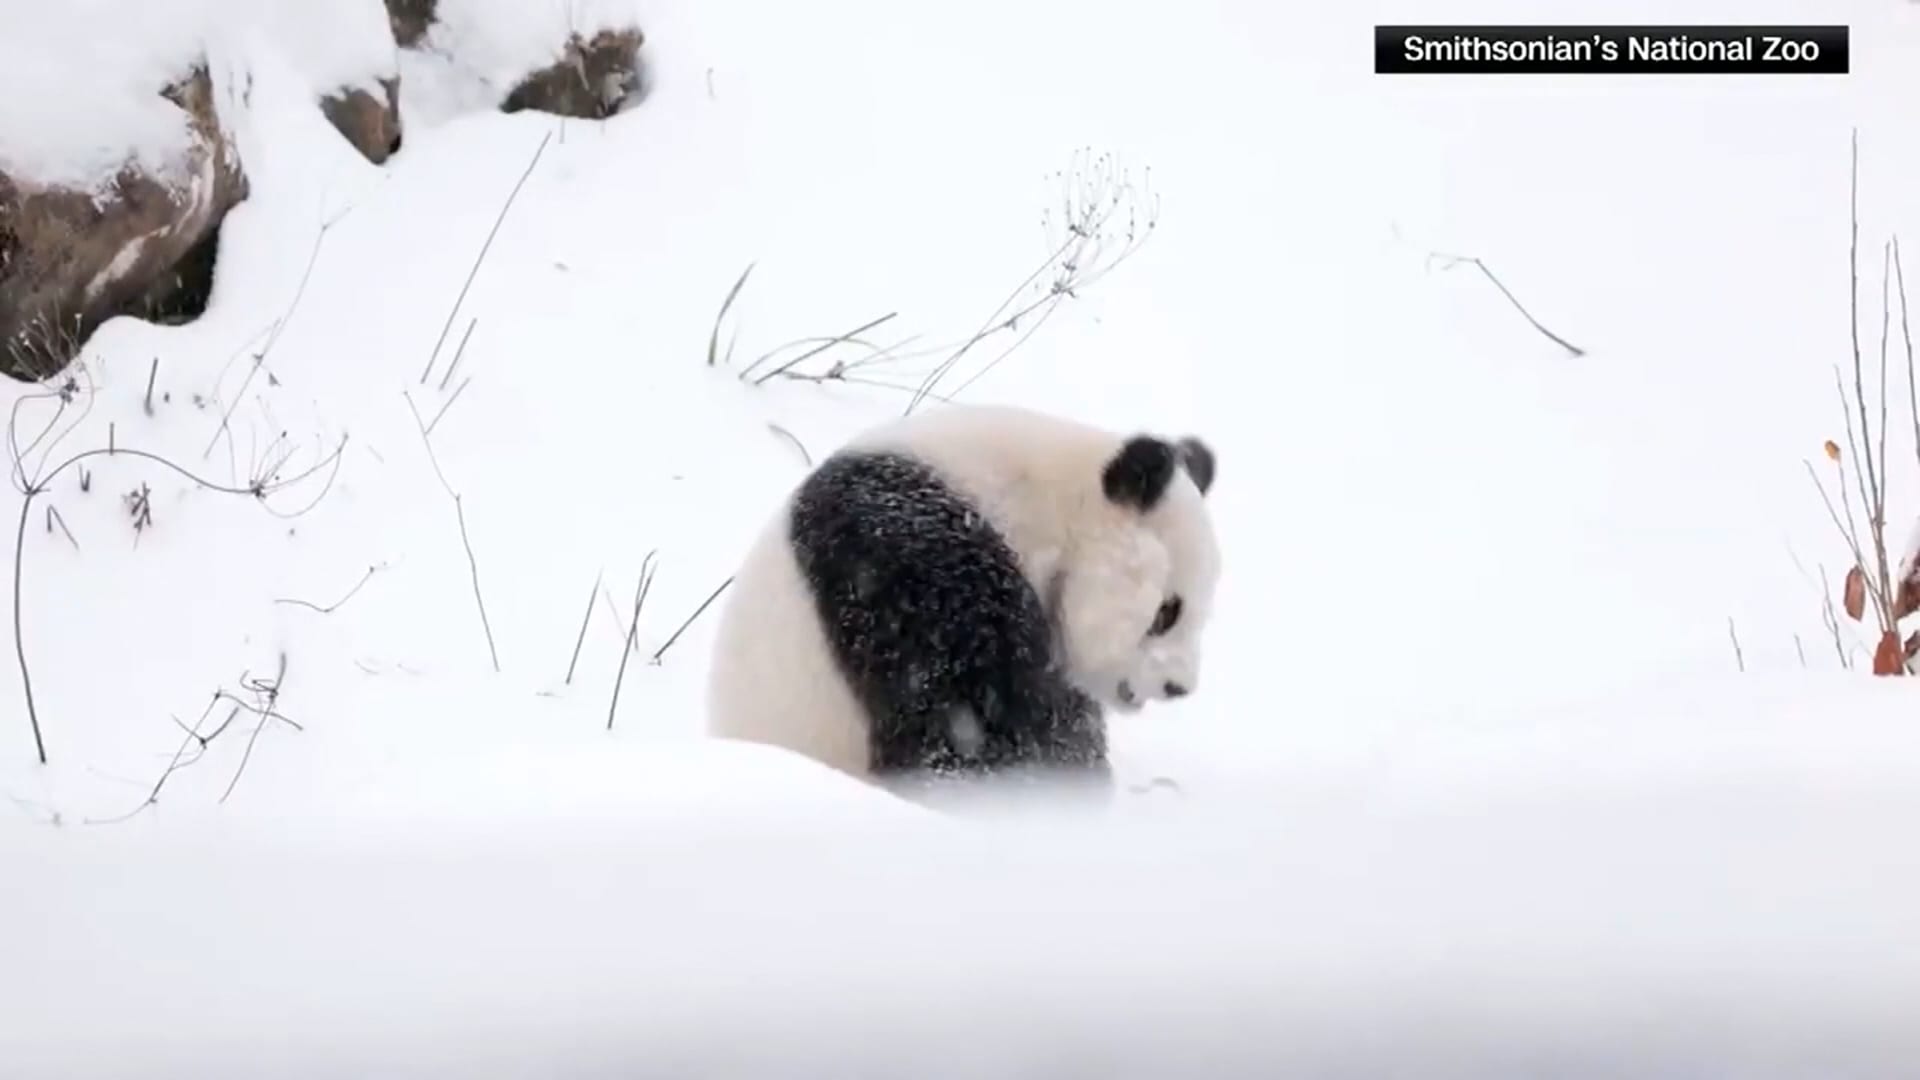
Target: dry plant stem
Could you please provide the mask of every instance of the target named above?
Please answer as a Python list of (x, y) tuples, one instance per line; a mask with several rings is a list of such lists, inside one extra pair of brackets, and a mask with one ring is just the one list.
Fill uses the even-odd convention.
[[(39, 764), (45, 765), (48, 759), (33, 686), (29, 661), (24, 646), (22, 599), (23, 591), (25, 535), (34, 500), (64, 471), (94, 457), (105, 456), (129, 457), (157, 464), (183, 477), (197, 486), (215, 493), (264, 499), (269, 494), (298, 482), (325, 465), (319, 465), (286, 482), (259, 483), (246, 487), (220, 485), (201, 477), (163, 457), (149, 452), (122, 448), (107, 448), (80, 452), (66, 459), (29, 486), (23, 494), (16, 536), (13, 591), (13, 617), (17, 658), (28, 716)], [(345, 448), (345, 439), (331, 460), (338, 461)]]
[(438, 385), (439, 390), (444, 391), (457, 370), (466, 348), (477, 326), (478, 317), (474, 316), (470, 321), (457, 347), (454, 355), (446, 371), (443, 375)]
[(48, 531), (51, 531), (56, 524), (77, 553), (81, 550), (79, 543), (65, 522), (57, 507), (50, 504), (48, 508)]
[(278, 719), (295, 727), (300, 727), (278, 713), (275, 708), (286, 675), (287, 657), (284, 652), (279, 655), (277, 674), (273, 680), (253, 683), (251, 687), (262, 700), (257, 706), (249, 706), (228, 695), (228, 700), (233, 701), (242, 709), (253, 712), (260, 718), (249, 737), (236, 770), (218, 801), (223, 805), (232, 794), (250, 762), (255, 745), (270, 720)]
[(1585, 351), (1569, 342), (1546, 327), (1527, 310), (1516, 297), (1479, 257), (1435, 253), (1432, 257), (1440, 259), (1446, 264), (1442, 269), (1447, 271), (1458, 265), (1472, 265), (1497, 289), (1534, 329), (1576, 358), (1584, 356)]
[(461, 382), (452, 395), (446, 400), (430, 422), (426, 426), (426, 433), (430, 435), (455, 402), (459, 399), (464, 390), (471, 382), (471, 375)]
[(356, 596), (381, 567), (377, 565), (370, 567), (354, 586), (343, 596), (331, 604), (322, 607), (301, 599), (276, 599), (274, 603), (284, 605), (304, 607), (322, 614), (331, 614)]
[(636, 592), (632, 615), (621, 656), (608, 713), (607, 730), (613, 731), (620, 694), (629, 658), (635, 650), (634, 643), (637, 633), (637, 625), (653, 576), (653, 560), (656, 553), (651, 551), (644, 561)]
[[(117, 824), (131, 819), (157, 803), (162, 790), (174, 774), (196, 763), (204, 757), (210, 744), (222, 734), (240, 714), (240, 708), (234, 708), (216, 729), (203, 736), (199, 730), (221, 698), (216, 694), (195, 724), (190, 729), (173, 717), (175, 724), (185, 732), (185, 736), (169, 763), (143, 801), (131, 811), (117, 817), (108, 819), (86, 819), (84, 823), (90, 825)], [(183, 760), (187, 750), (197, 744), (199, 752), (191, 759)]]
[(223, 435), (231, 435), (230, 425), (233, 414), (243, 400), (253, 380), (266, 364), (266, 360), (298, 308), (306, 291), (327, 233), (341, 218), (337, 217), (321, 224), (300, 281), (286, 312), (274, 325), (259, 353), (255, 354), (253, 362), (233, 400), (223, 413), (218, 428), (203, 451), (202, 460), (206, 460)]
[(1916, 463), (1920, 465), (1920, 392), (1916, 391), (1916, 369), (1912, 335), (1910, 329), (1907, 293), (1904, 282), (1904, 274), (1899, 250), (1898, 237), (1891, 239), (1891, 252), (1897, 292), (1899, 298), (1909, 393), (1910, 417), (1913, 428)]
[(806, 466), (811, 469), (814, 463), (810, 454), (801, 440), (790, 431), (776, 423), (768, 422), (767, 427), (776, 434), (782, 436), (793, 445), (800, 455)]
[(594, 595), (600, 590), (605, 571), (601, 571), (590, 593), (589, 598), (569, 665), (564, 683), (570, 686), (577, 666), (578, 659), (592, 614)]
[[(785, 374), (799, 364), (832, 348), (853, 339), (874, 329), (897, 317), (898, 312), (889, 312), (845, 333), (836, 336), (752, 380), (754, 386), (763, 385), (771, 379)], [(746, 379), (765, 357), (760, 360), (741, 373), (741, 378)]]
[(716, 315), (711, 332), (707, 353), (707, 366), (714, 367), (719, 363), (718, 346), (720, 328), (754, 268), (755, 263), (749, 263), (726, 295)]
[(143, 404), (145, 414), (151, 418), (154, 414), (152, 399), (157, 373), (159, 359), (156, 355), (152, 361)]
[(1744, 657), (1733, 618), (1729, 616), (1727, 625), (1730, 639), (1736, 659), (1737, 668), (1740, 672), (1745, 673)]
[(1887, 247), (1883, 277), (1883, 313), (1880, 374), (1881, 429), (1876, 440), (1865, 394), (1865, 369), (1859, 328), (1858, 211), (1858, 139), (1856, 130), (1851, 141), (1849, 239), (1850, 329), (1853, 399), (1849, 404), (1840, 372), (1836, 370), (1836, 388), (1840, 393), (1848, 451), (1858, 478), (1854, 486), (1859, 492), (1868, 535), (1863, 542), (1854, 518), (1843, 475), (1841, 497), (1847, 508), (1849, 541), (1867, 593), (1872, 599), (1881, 635), (1897, 633), (1891, 572), (1885, 534), (1885, 501), (1886, 371), (1891, 303), (1887, 294), (1892, 264), (1892, 246)]
[(17, 658), (21, 675), (28, 715), (38, 761), (43, 766), (49, 762), (33, 692), (30, 668), (24, 648), (22, 604), (23, 556), (27, 523), (26, 502), (30, 502), (31, 496), (24, 502), (17, 532), (14, 566), (13, 599), (14, 631)]
[(660, 663), (664, 655), (684, 633), (713, 603), (735, 580), (730, 575), (695, 610), (651, 657), (651, 662), (655, 664)]
[(487, 642), (493, 669), (497, 674), (501, 670), (495, 641), (484, 600), (479, 569), (464, 514), (462, 497), (451, 486), (439, 464), (426, 426), (410, 395), (402, 393), (414, 418), (430, 463), (443, 489), (454, 504), (461, 537), (469, 566), (471, 582), (481, 623)]
[(421, 378), (421, 384), (425, 385), (436, 363), (439, 353), (470, 288), (478, 273), (514, 201), (536, 166), (553, 134), (550, 130), (542, 138), (526, 168), (506, 198), (457, 295), (430, 356), (428, 365)]

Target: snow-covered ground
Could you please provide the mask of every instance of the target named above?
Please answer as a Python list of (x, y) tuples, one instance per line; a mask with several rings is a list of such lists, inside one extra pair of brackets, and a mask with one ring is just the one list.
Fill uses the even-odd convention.
[[(368, 66), (352, 48), (299, 49), (311, 10), (228, 42), (222, 68), (252, 81), (236, 123), (253, 190), (224, 226), (213, 306), (188, 327), (117, 322), (97, 333), (67, 398), (1, 385), (37, 491), (24, 517), (17, 618), (50, 764), (38, 765), (20, 687), (0, 699), (0, 1075), (694, 1073), (701, 1046), (734, 1065), (883, 1064), (916, 1037), (968, 1075), (1276, 1065), (1583, 1074), (1831, 1075), (1918, 1061), (1920, 701), (1902, 681), (1866, 677), (1867, 633), (1823, 624), (1821, 573), (1837, 587), (1849, 558), (1802, 464), (1845, 436), (1832, 366), (1847, 359), (1849, 137), (1860, 129), (1861, 335), (1878, 348), (1882, 244), (1917, 231), (1920, 7), (1894, 1), (1688, 3), (1685, 21), (1852, 23), (1849, 77), (1376, 77), (1369, 70), (1374, 22), (1678, 21), (1672, 3), (1200, 5), (1150, 18), (1102, 4), (637, 3), (652, 65), (646, 101), (607, 125), (462, 111), (461, 72), (403, 65), (406, 145), (384, 169), (365, 164), (310, 105), (316, 85)], [(781, 756), (699, 738), (707, 601), (806, 459), (903, 408), (942, 346), (966, 340), (1058, 241), (1064, 201), (1092, 196), (1156, 221), (1151, 237), (960, 395), (1207, 438), (1221, 455), (1214, 504), (1228, 565), (1199, 690), (1115, 727), (1123, 782), (1171, 779), (1096, 816), (938, 819)], [(85, 177), (113, 138), (163, 157), (169, 140), (127, 111), (63, 128), (36, 102), (0, 93), (0, 145)], [(827, 382), (739, 377), (767, 351), (893, 314), (871, 337), (918, 353)], [(1896, 336), (1890, 516), (1902, 536), (1920, 498)], [(1477, 256), (1579, 358), (1537, 333), (1488, 281), (1431, 253)], [(215, 493), (131, 453), (61, 462), (112, 445), (266, 497)], [(0, 1), (0, 52), (20, 49), (32, 2)], [(941, 388), (964, 384), (1013, 341), (1008, 333), (974, 351)], [(635, 655), (620, 675), (627, 611), (651, 564)], [(474, 76), (517, 63), (511, 35), (480, 46)]]

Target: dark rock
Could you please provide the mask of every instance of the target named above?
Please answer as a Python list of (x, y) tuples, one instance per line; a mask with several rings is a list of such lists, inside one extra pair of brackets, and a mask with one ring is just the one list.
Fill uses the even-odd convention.
[(37, 185), (30, 177), (0, 177), (0, 372), (19, 379), (41, 379), (63, 370), (100, 324), (121, 314), (174, 322), (193, 318), (203, 309), (210, 289), (219, 225), (227, 211), (247, 197), (248, 183), (230, 139), (219, 123), (209, 72), (203, 65), (160, 93), (188, 114), (192, 141), (185, 160), (185, 181), (156, 178), (129, 164), (100, 192)]
[(381, 164), (400, 148), (402, 135), (398, 93), (399, 83), (397, 76), (379, 80), (382, 92), (379, 96), (363, 88), (344, 89), (321, 100), (321, 109), (328, 119), (371, 163)]
[(643, 87), (640, 50), (645, 38), (639, 29), (603, 30), (585, 40), (576, 33), (568, 40), (558, 62), (527, 77), (506, 98), (501, 109), (508, 113), (531, 110), (587, 119), (605, 119), (619, 112)]
[(395, 41), (400, 47), (413, 47), (423, 39), (436, 18), (437, 0), (385, 0)]

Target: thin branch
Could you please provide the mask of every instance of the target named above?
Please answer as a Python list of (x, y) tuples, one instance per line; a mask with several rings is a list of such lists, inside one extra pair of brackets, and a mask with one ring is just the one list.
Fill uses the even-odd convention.
[(30, 496), (24, 500), (16, 537), (13, 590), (13, 616), (16, 653), (21, 674), (28, 714), (38, 760), (41, 765), (47, 765), (48, 758), (32, 685), (29, 663), (24, 648), (22, 605), (23, 560), (29, 506), (31, 501)]
[(305, 600), (288, 598), (276, 599), (273, 603), (278, 604), (304, 607), (322, 614), (331, 614), (353, 598), (375, 574), (379, 570), (383, 568), (379, 563), (369, 567), (360, 580), (341, 598), (326, 606), (319, 606)]
[[(196, 763), (204, 756), (209, 745), (232, 723), (240, 710), (235, 709), (215, 731), (203, 736), (199, 730), (219, 699), (217, 695), (209, 703), (201, 717), (192, 728), (187, 728), (174, 717), (174, 723), (185, 731), (185, 736), (171, 759), (142, 802), (127, 813), (109, 819), (84, 819), (84, 824), (91, 825), (118, 824), (131, 819), (147, 809), (157, 804), (159, 797), (167, 783), (175, 773)], [(186, 752), (197, 745), (198, 751), (190, 760), (185, 758)]]
[(152, 399), (155, 382), (157, 378), (157, 370), (159, 359), (156, 355), (152, 360), (143, 405), (145, 414), (151, 418), (154, 414)]
[(1912, 334), (1910, 330), (1907, 292), (1904, 282), (1904, 273), (1900, 255), (1898, 237), (1894, 236), (1891, 242), (1892, 259), (1900, 305), (1902, 334), (1905, 347), (1909, 392), (1910, 416), (1913, 425), (1914, 447), (1917, 461), (1920, 461), (1920, 393), (1916, 392), (1916, 368)]
[(56, 506), (49, 504), (47, 516), (48, 524), (48, 531), (51, 532), (56, 523), (77, 553), (82, 549)]
[(756, 264), (750, 262), (742, 272), (725, 297), (716, 315), (711, 331), (707, 354), (707, 366), (714, 367), (718, 365), (718, 344), (720, 328)]
[(451, 361), (438, 386), (439, 390), (444, 391), (457, 370), (466, 348), (477, 326), (478, 317), (474, 316), (471, 320), (458, 345)]
[(298, 286), (286, 312), (274, 325), (260, 351), (254, 355), (253, 362), (233, 399), (224, 412), (214, 435), (203, 451), (202, 461), (208, 457), (222, 435), (231, 435), (230, 422), (233, 414), (241, 404), (253, 380), (266, 364), (266, 360), (300, 305), (306, 291), (327, 233), (341, 219), (337, 217), (321, 224)]
[[(845, 333), (838, 335), (753, 379), (753, 385), (763, 385), (771, 379), (785, 374), (799, 364), (836, 346), (870, 331), (897, 317), (898, 312), (890, 312)], [(751, 371), (751, 367), (740, 376), (745, 379)]]
[(462, 496), (452, 488), (440, 466), (424, 422), (410, 395), (402, 393), (415, 420), (430, 462), (443, 488), (454, 504), (461, 537), (469, 566), (472, 586), (480, 619), (487, 642), (494, 672), (501, 671), (496, 644), (484, 600), (481, 578), (464, 513)]
[(565, 679), (565, 685), (571, 685), (586, 632), (592, 614), (594, 594), (599, 591), (604, 575), (604, 569), (596, 576), (596, 581), (590, 592), (589, 597)]
[(1433, 253), (1429, 259), (1436, 258), (1444, 262), (1443, 270), (1449, 270), (1463, 264), (1477, 268), (1486, 279), (1491, 282), (1532, 327), (1576, 358), (1586, 355), (1584, 350), (1572, 344), (1549, 329), (1536, 319), (1479, 257), (1451, 255), (1443, 253)]
[(656, 552), (649, 552), (643, 564), (625, 644), (622, 650), (621, 661), (617, 672), (608, 714), (607, 731), (613, 730), (620, 693), (628, 660), (633, 651), (639, 618), (654, 575), (653, 562)]
[(274, 680), (255, 683), (252, 688), (262, 700), (258, 706), (248, 709), (260, 717), (248, 739), (239, 764), (226, 789), (218, 801), (223, 805), (236, 788), (249, 763), (257, 740), (271, 720), (279, 719), (297, 728), (298, 726), (276, 712), (274, 707), (281, 692), (287, 668), (287, 657), (284, 652), (279, 655), (278, 672)]
[(430, 355), (429, 363), (421, 378), (421, 384), (425, 385), (436, 363), (439, 353), (470, 288), (478, 273), (514, 201), (536, 166), (553, 133), (549, 131), (542, 138), (531, 159), (499, 210), (493, 225), (481, 247), (457, 296), (448, 313), (446, 321)]
[(1742, 674), (1745, 670), (1744, 657), (1733, 618), (1729, 616), (1727, 621), (1728, 631), (1734, 652), (1738, 669)]
[(677, 641), (682, 635), (734, 581), (734, 577), (729, 575), (695, 610), (656, 651), (649, 660), (656, 665), (660, 663), (664, 655)]
[(426, 426), (426, 432), (429, 436), (471, 382), (471, 375), (461, 382), (452, 395), (446, 400), (430, 422)]
[(796, 449), (809, 469), (813, 467), (814, 462), (809, 452), (799, 438), (785, 428), (777, 424), (770, 422), (766, 425), (771, 431), (786, 438)]

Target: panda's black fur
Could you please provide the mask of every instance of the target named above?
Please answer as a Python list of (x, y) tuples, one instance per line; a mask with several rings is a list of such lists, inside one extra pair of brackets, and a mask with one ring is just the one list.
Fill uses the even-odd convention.
[(818, 613), (835, 662), (869, 718), (870, 769), (882, 782), (915, 776), (1068, 775), (1103, 782), (1107, 775), (1105, 727), (1099, 705), (1067, 681), (1046, 604), (1022, 571), (1017, 554), (989, 521), (929, 465), (895, 452), (846, 450), (824, 461), (795, 492), (787, 536)]

